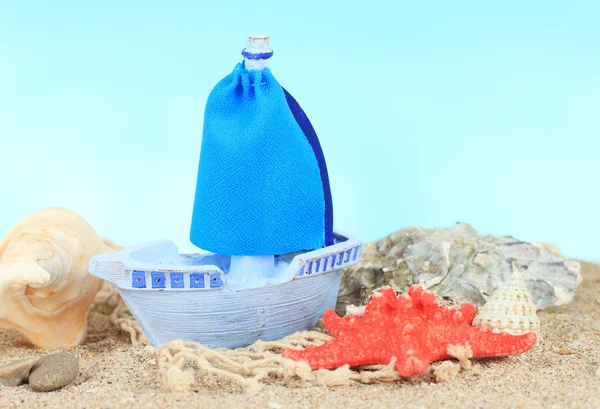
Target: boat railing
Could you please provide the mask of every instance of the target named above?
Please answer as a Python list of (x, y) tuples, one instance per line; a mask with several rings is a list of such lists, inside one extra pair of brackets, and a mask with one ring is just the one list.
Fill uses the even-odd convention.
[(159, 290), (179, 290), (183, 289), (206, 290), (219, 290), (226, 287), (227, 279), (223, 271), (216, 266), (212, 265), (192, 266), (173, 263), (166, 263), (163, 268), (159, 267), (154, 263), (143, 259), (157, 255), (167, 257), (173, 254), (177, 255), (177, 248), (171, 241), (165, 240), (128, 248), (114, 254), (104, 254), (96, 256), (90, 261), (89, 270), (91, 274), (110, 282), (121, 288)]
[(316, 250), (296, 256), (290, 265), (290, 269), (296, 269), (296, 273), (295, 278), (303, 278), (342, 269), (349, 265), (355, 264), (360, 258), (362, 250), (362, 244), (358, 239), (336, 232), (336, 243), (332, 246), (322, 249)]
[[(218, 267), (214, 265), (197, 265), (193, 266), (176, 263), (165, 263), (163, 267), (150, 261), (150, 256), (159, 254), (167, 258), (171, 254), (178, 255), (176, 246), (171, 242), (166, 240), (129, 248), (114, 254), (104, 254), (94, 257), (90, 263), (90, 273), (114, 284), (118, 287), (126, 289), (167, 291), (188, 289), (213, 291), (227, 288), (227, 278), (225, 273)], [(292, 260), (287, 269), (287, 274), (290, 280), (310, 277), (342, 269), (355, 263), (361, 258), (362, 244), (358, 239), (335, 232), (336, 243), (331, 246), (296, 255)]]

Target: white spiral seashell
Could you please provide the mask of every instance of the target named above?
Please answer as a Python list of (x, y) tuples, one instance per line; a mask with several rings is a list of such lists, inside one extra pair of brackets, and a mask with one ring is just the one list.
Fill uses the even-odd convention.
[(477, 327), (484, 326), (489, 328), (494, 332), (505, 332), (515, 335), (520, 335), (531, 332), (536, 332), (539, 337), (540, 327), (540, 322), (536, 313), (537, 309), (528, 290), (522, 275), (515, 264), (513, 264), (513, 272), (504, 285), (495, 292), (484, 306), (480, 308), (478, 313), (473, 322), (473, 326)]
[(42, 348), (57, 348), (77, 345), (81, 343), (87, 331), (86, 312), (95, 295), (102, 286), (102, 281), (88, 274), (89, 257), (105, 252), (113, 252), (119, 248), (114, 243), (100, 238), (96, 233), (77, 213), (64, 209), (46, 209), (31, 215), (15, 226), (7, 235), (0, 247), (0, 326), (13, 329), (22, 333), (36, 346)]

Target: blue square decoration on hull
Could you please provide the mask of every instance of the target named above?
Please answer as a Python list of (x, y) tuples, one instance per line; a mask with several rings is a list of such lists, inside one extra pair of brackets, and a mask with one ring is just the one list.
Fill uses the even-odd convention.
[(184, 280), (183, 273), (171, 273), (170, 276), (170, 280), (171, 288), (184, 288)]
[(161, 289), (162, 288), (166, 288), (166, 282), (165, 273), (159, 272), (152, 272), (151, 274), (152, 284), (152, 288), (157, 288)]
[(191, 274), (190, 275), (190, 288), (205, 288), (205, 281), (204, 274), (202, 273), (193, 273)]
[(211, 274), (210, 277), (210, 288), (220, 288), (223, 286), (223, 282), (221, 278), (218, 274)]
[(146, 280), (145, 273), (146, 272), (137, 270), (132, 272), (132, 287), (135, 288), (146, 288)]

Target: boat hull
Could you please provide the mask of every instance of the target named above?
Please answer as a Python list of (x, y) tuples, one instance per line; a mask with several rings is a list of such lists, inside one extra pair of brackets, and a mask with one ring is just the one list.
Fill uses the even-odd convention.
[(168, 292), (156, 291), (146, 292), (133, 290), (119, 289), (122, 296), (152, 345), (158, 346), (170, 341), (180, 339), (196, 342), (211, 347), (221, 347), (234, 348), (247, 346), (261, 339), (266, 341), (279, 339), (295, 332), (313, 328), (326, 310), (335, 307), (342, 273), (341, 268), (325, 274), (293, 280), (282, 284), (247, 290), (207, 292), (173, 291)]
[(90, 259), (90, 273), (115, 285), (152, 345), (159, 346), (169, 341), (181, 339), (200, 343), (207, 346), (233, 348), (247, 346), (259, 340), (275, 340), (296, 332), (313, 328), (326, 309), (335, 308), (343, 269), (357, 263), (360, 258), (362, 243), (355, 238), (336, 232), (334, 245), (310, 251), (273, 256), (271, 269), (263, 269), (260, 263), (241, 264), (229, 257), (208, 252), (190, 255), (180, 254), (174, 243), (164, 240), (130, 247), (113, 254), (101, 254)]

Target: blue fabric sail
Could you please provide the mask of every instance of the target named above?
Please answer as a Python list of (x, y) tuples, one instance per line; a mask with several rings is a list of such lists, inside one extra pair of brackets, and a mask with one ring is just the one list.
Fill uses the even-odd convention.
[(208, 98), (205, 114), (204, 128), (190, 238), (195, 246), (224, 255), (269, 255), (321, 248), (333, 240), (331, 198), (324, 159), (313, 129), (301, 120), (297, 121), (293, 106), (283, 89), (269, 70), (247, 70), (243, 64), (238, 64), (233, 72), (216, 85)]
[(312, 148), (318, 163), (321, 175), (325, 204), (325, 246), (334, 245), (333, 226), (333, 211), (332, 198), (327, 168), (326, 163), (322, 149), (316, 133), (310, 121), (305, 113), (297, 102), (289, 92), (284, 88), (283, 90), (289, 107), (297, 122), (307, 138)]

